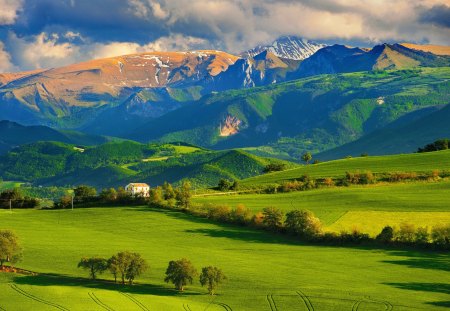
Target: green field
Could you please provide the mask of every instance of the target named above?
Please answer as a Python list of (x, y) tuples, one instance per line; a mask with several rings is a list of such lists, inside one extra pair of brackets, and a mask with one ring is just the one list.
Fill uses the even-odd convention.
[(3, 190), (11, 189), (15, 188), (20, 187), (21, 183), (20, 182), (8, 181), (0, 181), (0, 192), (5, 191)]
[[(448, 254), (376, 249), (326, 247), (301, 245), (284, 237), (245, 228), (215, 224), (177, 212), (135, 207), (137, 208), (100, 208), (46, 211), (40, 210), (0, 211), (0, 227), (14, 229), (21, 239), (24, 249), (24, 257), (19, 267), (47, 274), (36, 276), (22, 276), (0, 273), (0, 307), (4, 310), (163, 310), (391, 310), (439, 310), (449, 306), (448, 296), (450, 285), (450, 259)], [(117, 251), (128, 250), (140, 252), (148, 260), (151, 270), (138, 280), (138, 285), (124, 287), (100, 281), (96, 282), (85, 279), (86, 273), (75, 266), (81, 257), (97, 255), (108, 257)], [(215, 265), (222, 268), (229, 279), (219, 291), (219, 295), (211, 298), (197, 282), (183, 294), (179, 294), (162, 281), (168, 261), (183, 257), (191, 259), (198, 269), (206, 265)], [(102, 276), (111, 279), (107, 274)]]
[(312, 165), (306, 165), (301, 167), (283, 171), (266, 174), (246, 179), (240, 183), (244, 186), (255, 186), (273, 183), (280, 183), (298, 178), (306, 174), (316, 178), (335, 177), (343, 177), (346, 172), (366, 171), (368, 170), (374, 173), (382, 173), (402, 171), (411, 172), (429, 172), (436, 169), (441, 170), (450, 170), (450, 150), (425, 153), (404, 154), (385, 156), (376, 156), (352, 158), (330, 161)]
[[(355, 226), (365, 232), (372, 234), (378, 233), (384, 225), (397, 225), (403, 221), (422, 226), (427, 225), (431, 227), (432, 221), (428, 221), (432, 216), (435, 224), (444, 223), (450, 223), (450, 181), (442, 181), (440, 182), (422, 182), (343, 187), (328, 188), (306, 191), (274, 194), (220, 195), (215, 196), (195, 197), (194, 202), (198, 204), (210, 203), (234, 207), (238, 204), (243, 204), (255, 213), (260, 211), (265, 207), (272, 206), (277, 207), (285, 211), (296, 209), (310, 209), (330, 230), (337, 231), (343, 229), (350, 230)], [(370, 225), (370, 227), (367, 226), (367, 215), (361, 213), (359, 218), (352, 216), (351, 223), (346, 216), (348, 212), (380, 212)], [(408, 217), (398, 217), (400, 212), (410, 213)]]

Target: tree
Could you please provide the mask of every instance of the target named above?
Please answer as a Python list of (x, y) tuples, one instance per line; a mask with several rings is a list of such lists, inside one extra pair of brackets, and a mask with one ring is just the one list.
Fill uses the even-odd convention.
[(414, 242), (415, 236), (415, 227), (413, 224), (407, 223), (401, 223), (399, 227), (400, 227), (398, 232), (397, 235), (397, 240), (401, 242), (404, 242), (409, 243)]
[(202, 271), (200, 275), (200, 282), (202, 286), (203, 286), (207, 285), (208, 293), (213, 296), (215, 292), (218, 287), (223, 281), (227, 279), (227, 278), (219, 268), (211, 266), (206, 267), (202, 268)]
[(170, 261), (168, 267), (166, 271), (166, 276), (164, 281), (168, 283), (170, 282), (174, 284), (177, 290), (183, 291), (185, 287), (188, 283), (192, 284), (194, 277), (198, 275), (197, 271), (191, 262), (187, 258), (183, 258), (176, 261)]
[(117, 200), (117, 192), (114, 188), (110, 188), (108, 189), (102, 189), (100, 196), (101, 200), (105, 202), (113, 202)]
[(218, 186), (218, 190), (223, 191), (229, 191), (233, 184), (232, 183), (226, 179), (223, 178), (219, 180)]
[(285, 226), (288, 231), (293, 234), (308, 238), (314, 237), (320, 234), (321, 230), (321, 223), (319, 219), (315, 217), (313, 213), (307, 210), (294, 210), (286, 213), (286, 219), (284, 223)]
[(431, 234), (432, 239), (435, 244), (442, 246), (449, 246), (450, 244), (450, 225), (439, 225), (433, 227)]
[(305, 152), (301, 157), (302, 161), (304, 161), (308, 166), (309, 162), (310, 160), (311, 162), (312, 158), (312, 154), (309, 152)]
[(175, 192), (171, 184), (167, 182), (164, 182), (163, 187), (162, 185), (163, 193), (164, 200), (170, 200), (175, 198), (176, 196)]
[(163, 200), (163, 193), (162, 188), (158, 186), (159, 187), (153, 188), (149, 191), (149, 202), (152, 204), (161, 204)]
[(127, 280), (128, 280), (130, 285), (132, 285), (135, 278), (140, 275), (148, 269), (148, 265), (141, 255), (137, 253), (131, 253), (129, 265), (125, 276)]
[(24, 198), (19, 188), (15, 188), (13, 189), (7, 189), (0, 193), (0, 204), (5, 208), (9, 208), (9, 206), (10, 200), (15, 207), (16, 206), (18, 201), (22, 201)]
[(429, 242), (429, 239), (430, 235), (428, 231), (428, 227), (418, 227), (415, 233), (415, 242), (421, 244), (425, 244)]
[(380, 233), (376, 236), (376, 240), (384, 243), (388, 243), (391, 242), (394, 236), (394, 232), (393, 228), (389, 226), (385, 226)]
[(97, 194), (97, 192), (95, 188), (85, 185), (80, 185), (74, 189), (74, 194), (76, 199), (83, 200), (88, 199), (96, 196)]
[(94, 281), (96, 278), (97, 274), (100, 274), (104, 272), (108, 267), (108, 263), (106, 259), (99, 257), (89, 257), (91, 258), (83, 257), (78, 264), (78, 268), (82, 268), (86, 270), (89, 270), (89, 275)]
[(9, 230), (0, 230), (0, 267), (3, 267), (4, 263), (8, 262), (12, 265), (19, 261), (22, 255), (21, 251), (22, 251), (19, 243), (18, 238), (13, 231)]
[(284, 214), (280, 209), (273, 207), (267, 207), (263, 209), (263, 218), (262, 223), (267, 227), (273, 230), (279, 229), (282, 225), (283, 218)]
[(192, 194), (191, 193), (191, 184), (188, 180), (184, 180), (181, 186), (177, 189), (176, 194), (177, 206), (182, 208), (187, 209), (190, 207)]
[(117, 277), (120, 276), (122, 284), (125, 284), (125, 280), (128, 280), (129, 284), (132, 285), (136, 277), (140, 275), (148, 269), (148, 265), (139, 253), (133, 253), (128, 251), (118, 252), (115, 256), (114, 254), (107, 262), (108, 262), (107, 268), (113, 275), (116, 283), (117, 281)]

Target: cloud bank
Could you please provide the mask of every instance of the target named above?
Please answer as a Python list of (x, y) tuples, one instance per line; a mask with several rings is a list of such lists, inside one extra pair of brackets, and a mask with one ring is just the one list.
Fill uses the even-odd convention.
[(447, 0), (244, 0), (0, 0), (0, 71), (17, 69), (24, 70), (59, 66), (92, 58), (103, 57), (154, 50), (219, 49), (237, 53), (261, 44), (268, 43), (282, 35), (297, 35), (318, 41), (370, 46), (384, 42), (408, 42), (450, 45), (450, 7)]

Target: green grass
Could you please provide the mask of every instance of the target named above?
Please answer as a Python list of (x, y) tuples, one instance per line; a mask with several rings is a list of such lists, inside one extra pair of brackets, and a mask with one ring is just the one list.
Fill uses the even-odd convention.
[[(260, 211), (266, 206), (274, 206), (286, 211), (294, 209), (309, 209), (327, 226), (331, 226), (348, 212), (370, 211), (395, 212), (416, 212), (426, 215), (432, 212), (446, 212), (446, 216), (450, 214), (449, 208), (450, 204), (450, 181), (444, 181), (435, 183), (419, 182), (414, 183), (384, 184), (364, 186), (339, 187), (297, 192), (274, 194), (252, 194), (198, 197), (194, 198), (194, 202), (198, 204), (209, 203), (234, 207), (238, 204), (243, 204), (254, 212)], [(364, 217), (360, 217), (360, 222), (345, 223), (345, 229), (350, 230), (355, 225), (366, 232), (362, 225), (368, 220)], [(385, 224), (395, 225), (402, 221), (396, 218), (391, 218), (388, 223), (384, 221), (374, 226), (377, 230)], [(429, 225), (429, 223), (420, 223), (421, 216), (410, 220), (418, 225)], [(375, 233), (373, 229), (367, 231), (371, 233)], [(438, 218), (437, 223), (442, 222)]]
[[(56, 309), (44, 303), (56, 304), (71, 310), (103, 310), (89, 295), (93, 293), (98, 300), (116, 310), (140, 310), (134, 299), (146, 306), (150, 310), (183, 310), (183, 304), (188, 304), (191, 310), (225, 310), (216, 303), (225, 303), (233, 310), (271, 310), (270, 304), (275, 301), (278, 310), (307, 310), (301, 293), (305, 294), (315, 310), (350, 310), (359, 303), (359, 310), (383, 310), (392, 304), (395, 310), (440, 310), (448, 304), (450, 258), (446, 254), (376, 249), (306, 246), (292, 242), (286, 238), (244, 228), (214, 224), (176, 212), (156, 210), (145, 208), (93, 208), (87, 209), (44, 211), (29, 210), (21, 211), (0, 211), (0, 227), (14, 229), (20, 237), (24, 248), (24, 258), (20, 267), (53, 275), (27, 276), (0, 274), (0, 307), (7, 310), (43, 310)], [(95, 282), (84, 279), (86, 272), (75, 268), (80, 257), (97, 255), (106, 257), (118, 251), (126, 249), (139, 252), (147, 259), (151, 267), (150, 271), (138, 279), (139, 284), (124, 287), (102, 282)], [(179, 294), (163, 281), (165, 269), (169, 260), (189, 257), (198, 268), (207, 265), (215, 265), (222, 268), (229, 279), (219, 291), (219, 296), (209, 297), (204, 288), (199, 287), (198, 281), (184, 294)]]
[(244, 186), (255, 186), (274, 183), (280, 183), (298, 178), (306, 174), (316, 178), (333, 177), (343, 177), (347, 171), (351, 172), (371, 170), (374, 173), (381, 173), (401, 171), (414, 172), (429, 172), (436, 169), (443, 170), (450, 170), (450, 150), (443, 151), (415, 154), (405, 154), (385, 156), (376, 156), (352, 158), (325, 162), (312, 165), (306, 165), (299, 168), (262, 175), (246, 179), (240, 183)]

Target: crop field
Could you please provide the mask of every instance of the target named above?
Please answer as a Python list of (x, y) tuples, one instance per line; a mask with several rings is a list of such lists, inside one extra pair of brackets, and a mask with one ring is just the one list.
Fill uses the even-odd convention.
[(433, 224), (450, 223), (450, 181), (442, 181), (440, 182), (418, 182), (391, 184), (381, 184), (361, 186), (326, 188), (307, 191), (273, 194), (250, 194), (195, 197), (193, 201), (197, 204), (212, 203), (218, 205), (226, 205), (234, 207), (242, 203), (253, 212), (258, 212), (269, 206), (277, 207), (285, 211), (296, 209), (310, 209), (331, 231), (350, 230), (356, 227), (364, 232), (372, 234), (378, 233), (384, 225), (397, 225), (404, 221), (420, 226), (429, 226)]
[[(442, 310), (450, 305), (448, 294), (450, 286), (450, 259), (448, 254), (415, 251), (360, 248), (346, 248), (303, 245), (286, 237), (241, 227), (215, 224), (174, 211), (157, 210), (144, 207), (122, 208), (91, 208), (68, 210), (0, 210), (0, 228), (14, 229), (23, 244), (24, 256), (18, 267), (41, 273), (35, 276), (0, 273), (0, 310), (207, 310), (211, 311), (228, 310), (381, 310)], [(113, 284), (112, 277), (105, 273), (99, 277), (103, 280), (93, 281), (87, 279), (87, 272), (77, 268), (78, 260), (84, 256), (99, 256), (108, 257), (121, 250), (135, 251), (142, 254), (151, 267), (132, 287)], [(177, 293), (170, 285), (163, 282), (165, 270), (169, 261), (184, 257), (189, 258), (198, 269), (207, 265), (219, 266), (229, 278), (214, 296), (209, 296), (197, 280), (182, 294)]]
[(304, 166), (284, 171), (262, 175), (246, 179), (240, 183), (244, 186), (255, 186), (273, 183), (280, 183), (298, 178), (304, 175), (309, 175), (316, 178), (335, 177), (344, 177), (346, 172), (366, 171), (368, 170), (374, 173), (382, 173), (402, 171), (411, 172), (429, 172), (433, 170), (450, 170), (450, 150), (436, 152), (411, 154), (406, 154), (387, 156), (376, 156), (352, 158), (325, 162), (317, 164)]

